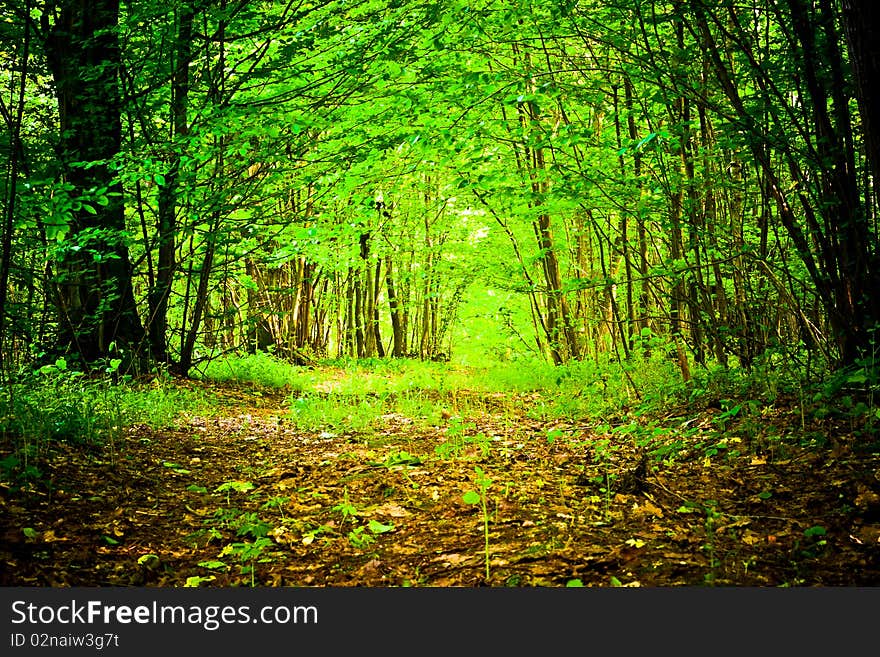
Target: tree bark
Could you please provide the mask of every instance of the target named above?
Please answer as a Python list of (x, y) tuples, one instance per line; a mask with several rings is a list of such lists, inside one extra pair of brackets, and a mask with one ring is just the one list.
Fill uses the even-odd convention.
[(121, 150), (121, 109), (118, 85), (120, 58), (118, 39), (119, 0), (70, 0), (62, 3), (53, 25), (47, 7), (42, 16), (48, 65), (55, 81), (60, 123), (58, 154), (63, 179), (72, 186), (73, 205), (70, 230), (57, 269), (57, 310), (59, 318), (58, 346), (62, 351), (77, 353), (86, 363), (108, 356), (114, 348), (131, 356), (140, 352), (144, 339), (144, 330), (136, 307), (132, 286), (132, 268), (124, 235), (125, 221), (122, 187), (114, 174), (112, 162)]
[[(159, 188), (157, 203), (158, 253), (155, 284), (150, 291), (148, 332), (153, 356), (159, 362), (168, 362), (167, 337), (167, 319), (168, 303), (176, 268), (176, 215), (177, 211), (181, 153), (177, 148), (172, 148), (167, 172)], [(192, 59), (191, 46), (194, 14), (190, 6), (185, 4), (180, 12), (171, 82), (171, 105), (172, 143), (175, 138), (184, 137), (188, 132), (189, 67)]]

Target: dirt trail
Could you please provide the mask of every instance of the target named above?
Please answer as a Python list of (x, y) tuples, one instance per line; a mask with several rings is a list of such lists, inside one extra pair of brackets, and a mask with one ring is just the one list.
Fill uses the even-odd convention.
[[(221, 417), (191, 417), (176, 430), (157, 432), (141, 426), (128, 429), (122, 445), (89, 453), (61, 446), (46, 464), (52, 484), (22, 494), (0, 488), (0, 584), (48, 586), (250, 586), (519, 586), (844, 585), (880, 585), (880, 459), (843, 448), (833, 454), (789, 446), (775, 453), (707, 454), (706, 446), (685, 444), (667, 462), (637, 448), (625, 436), (596, 434), (590, 427), (563, 423), (548, 424), (487, 409), (484, 414), (430, 426), (396, 414), (385, 415), (375, 429), (364, 434), (302, 433), (291, 425), (282, 397), (246, 397), (236, 390)], [(485, 529), (488, 525), (488, 580)]]

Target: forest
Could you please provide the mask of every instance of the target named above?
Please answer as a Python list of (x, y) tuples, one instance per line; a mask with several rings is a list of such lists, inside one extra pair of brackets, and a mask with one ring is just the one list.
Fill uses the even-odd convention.
[(336, 586), (646, 587), (651, 586), (875, 586), (880, 584), (880, 370), (876, 334), (880, 321), (880, 39), (880, 14), (855, 0), (1, 0), (0, 33), (0, 586)]

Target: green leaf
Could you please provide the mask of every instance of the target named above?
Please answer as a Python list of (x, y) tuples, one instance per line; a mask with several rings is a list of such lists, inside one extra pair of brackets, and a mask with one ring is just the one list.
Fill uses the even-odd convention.
[(258, 285), (255, 280), (246, 274), (241, 274), (239, 277), (239, 284), (247, 290), (258, 291), (259, 289)]
[(217, 560), (200, 561), (197, 565), (204, 568), (215, 570), (225, 570), (229, 567), (224, 562)]
[(373, 519), (369, 521), (368, 525), (368, 529), (374, 534), (379, 534), (389, 532), (394, 530), (394, 526), (393, 523), (387, 525)]
[(577, 578), (569, 580), (566, 583), (566, 587), (584, 587), (584, 585), (581, 579)]
[(471, 505), (480, 503), (481, 497), (476, 491), (470, 490), (465, 493), (462, 497), (463, 501), (467, 504), (471, 504)]
[(201, 583), (213, 581), (217, 578), (212, 575), (206, 577), (196, 576), (188, 577), (185, 582), (184, 587), (188, 587), (192, 588), (199, 587)]
[(159, 565), (160, 559), (158, 555), (152, 554), (145, 554), (138, 558), (137, 563), (142, 566), (147, 568), (154, 569)]
[(546, 437), (548, 444), (554, 444), (555, 440), (560, 438), (564, 435), (562, 431), (558, 429), (553, 429), (548, 431)]
[[(231, 490), (242, 493), (247, 492), (254, 489), (254, 484), (248, 481), (230, 481), (222, 484), (215, 488), (215, 492), (227, 492)], [(165, 466), (169, 468), (173, 466)]]

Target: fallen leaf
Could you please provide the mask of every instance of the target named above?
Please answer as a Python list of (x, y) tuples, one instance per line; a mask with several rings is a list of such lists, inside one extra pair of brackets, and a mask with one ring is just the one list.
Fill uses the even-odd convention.
[(632, 516), (637, 519), (642, 519), (648, 517), (653, 517), (662, 518), (664, 514), (660, 508), (650, 502), (646, 502), (642, 505), (634, 504), (631, 511)]
[(43, 532), (42, 537), (43, 542), (48, 543), (60, 542), (69, 540), (69, 539), (62, 537), (57, 536), (54, 531), (55, 530), (50, 529)]
[(855, 506), (860, 510), (864, 511), (865, 510), (872, 506), (880, 505), (880, 495), (869, 488), (860, 484), (858, 493), (854, 501)]
[(471, 556), (458, 553), (450, 553), (448, 554), (443, 554), (431, 560), (434, 562), (438, 562), (443, 563), (448, 566), (453, 565), (453, 566), (462, 564), (470, 560)]
[(378, 515), (396, 518), (402, 518), (412, 515), (409, 511), (399, 505), (389, 502), (386, 503), (374, 508), (373, 511)]

